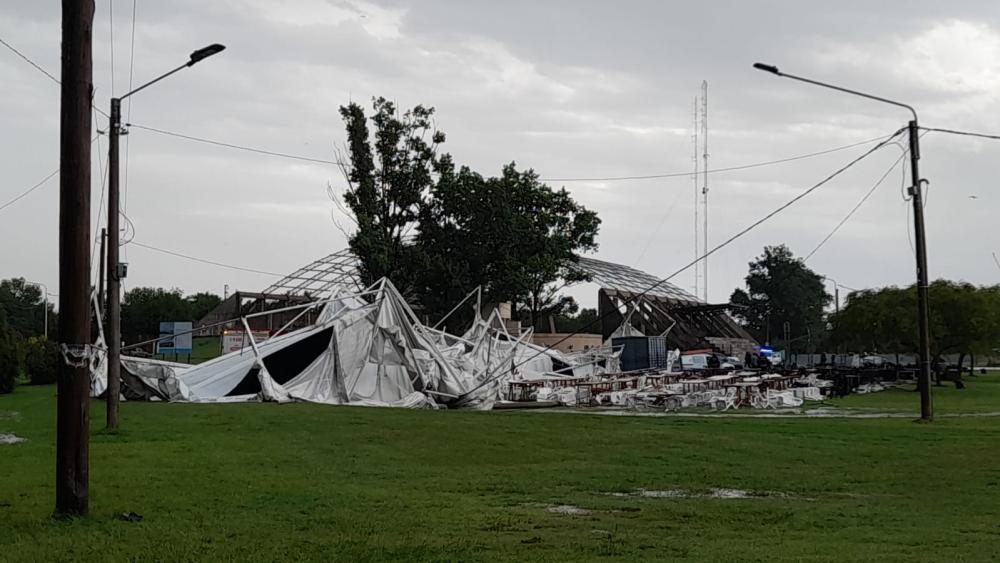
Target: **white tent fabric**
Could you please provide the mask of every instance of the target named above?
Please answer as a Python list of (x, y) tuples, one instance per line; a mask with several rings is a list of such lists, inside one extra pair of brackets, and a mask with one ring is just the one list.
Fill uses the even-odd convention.
[[(589, 357), (573, 357), (527, 343), (530, 333), (519, 338), (508, 334), (495, 311), (486, 321), (477, 317), (471, 329), (460, 337), (423, 326), (390, 281), (383, 280), (358, 295), (335, 290), (312, 326), (293, 331), (195, 366), (131, 357), (123, 357), (123, 385), (128, 391), (127, 398), (156, 398), (169, 401), (216, 402), (259, 400), (280, 402), (299, 401), (338, 405), (417, 407), (438, 406), (488, 409), (503, 396), (507, 381), (545, 376), (569, 376), (594, 373), (598, 362)], [(106, 387), (106, 369), (93, 369), (92, 374), (92, 395), (101, 395)], [(289, 358), (308, 362), (303, 368), (290, 368)], [(555, 365), (561, 365), (561, 372), (553, 373)], [(306, 354), (317, 354), (311, 361)]]

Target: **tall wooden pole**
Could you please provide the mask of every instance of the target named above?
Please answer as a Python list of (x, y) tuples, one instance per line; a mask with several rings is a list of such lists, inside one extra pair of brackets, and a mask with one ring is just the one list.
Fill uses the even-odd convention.
[(58, 374), (56, 457), (56, 513), (64, 515), (84, 515), (89, 509), (89, 400), (90, 378), (89, 370), (90, 344), (90, 209), (91, 155), (92, 50), (93, 0), (62, 0), (60, 150), (59, 307), (58, 340), (62, 353)]
[(930, 339), (928, 313), (928, 291), (929, 285), (927, 267), (927, 256), (925, 227), (923, 209), (922, 188), (918, 165), (920, 157), (919, 140), (919, 129), (915, 112), (914, 119), (909, 122), (908, 129), (911, 163), (911, 169), (913, 185), (910, 190), (914, 214), (914, 228), (915, 234), (918, 312), (919, 359), (918, 386), (920, 394), (921, 420), (926, 422), (933, 421), (933, 408), (930, 385), (931, 377)]
[(112, 97), (110, 109), (108, 170), (107, 259), (107, 315), (106, 335), (108, 343), (106, 404), (106, 424), (109, 429), (117, 428), (119, 423), (120, 369), (120, 347), (121, 343), (120, 324), (120, 289), (119, 252), (120, 248), (119, 213), (119, 141), (121, 126), (121, 99)]
[[(107, 232), (106, 228), (102, 228), (100, 237), (99, 251), (98, 255), (99, 259), (98, 288), (97, 293), (97, 299), (102, 316), (106, 311), (106, 306), (104, 301), (105, 289), (105, 245), (107, 236)], [(100, 322), (105, 322), (102, 318)]]

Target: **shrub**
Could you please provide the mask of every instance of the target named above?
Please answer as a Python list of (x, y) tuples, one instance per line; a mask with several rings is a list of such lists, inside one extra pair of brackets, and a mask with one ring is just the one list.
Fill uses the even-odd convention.
[(0, 328), (0, 394), (12, 393), (20, 374), (23, 358), (22, 344), (20, 335), (15, 331), (9, 328)]
[(25, 354), (25, 368), (29, 376), (30, 384), (35, 385), (51, 384), (56, 382), (59, 358), (58, 346), (53, 342), (41, 337), (30, 337), (27, 342)]

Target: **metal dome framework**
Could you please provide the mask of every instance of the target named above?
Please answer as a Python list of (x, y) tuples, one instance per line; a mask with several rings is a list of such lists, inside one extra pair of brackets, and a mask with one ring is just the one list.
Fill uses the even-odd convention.
[(347, 248), (316, 260), (302, 267), (263, 290), (264, 294), (282, 294), (300, 296), (320, 297), (326, 295), (336, 286), (340, 286), (350, 291), (360, 292), (364, 290), (358, 272), (360, 263), (357, 257)]

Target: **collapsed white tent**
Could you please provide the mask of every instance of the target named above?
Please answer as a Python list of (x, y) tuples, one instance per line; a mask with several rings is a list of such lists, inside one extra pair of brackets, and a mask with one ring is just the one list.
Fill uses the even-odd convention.
[[(517, 338), (507, 333), (495, 312), (485, 321), (477, 316), (470, 331), (459, 337), (422, 325), (390, 281), (384, 279), (361, 293), (349, 293), (337, 289), (327, 301), (299, 306), (304, 309), (324, 306), (313, 325), (277, 336), (195, 366), (133, 357), (122, 358), (122, 387), (125, 398), (196, 402), (216, 402), (257, 400), (402, 407), (442, 406), (488, 409), (501, 397), (507, 381), (544, 376), (588, 375), (617, 367), (598, 364), (616, 361), (615, 354), (574, 357), (526, 343), (530, 333)], [(106, 370), (101, 360), (92, 371), (92, 394), (101, 395), (106, 387)]]

